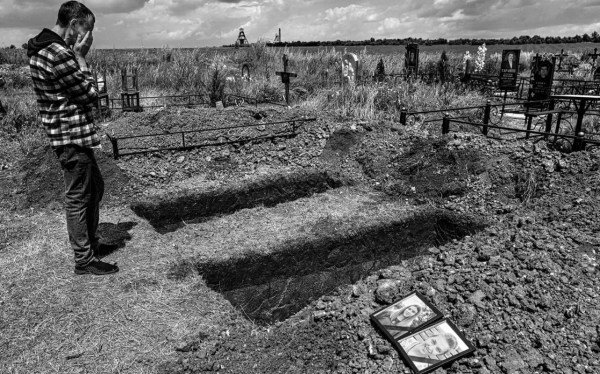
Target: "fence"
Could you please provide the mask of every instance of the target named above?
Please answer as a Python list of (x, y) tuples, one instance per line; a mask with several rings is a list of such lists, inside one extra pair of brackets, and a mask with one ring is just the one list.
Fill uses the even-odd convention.
[[(585, 136), (600, 136), (600, 133), (581, 130), (582, 116), (600, 116), (600, 112), (579, 112), (570, 110), (566, 107), (555, 109), (556, 103), (554, 99), (534, 102), (540, 106), (533, 107), (527, 103), (493, 104), (488, 100), (485, 106), (461, 107), (430, 111), (409, 112), (403, 107), (400, 117), (401, 124), (405, 125), (410, 122), (410, 117), (414, 118), (413, 123), (419, 122), (422, 124), (437, 122), (441, 120), (442, 134), (449, 134), (451, 124), (459, 124), (479, 127), (482, 133), (487, 137), (499, 140), (506, 140), (508, 139), (495, 136), (490, 136), (489, 131), (493, 129), (506, 131), (500, 135), (519, 133), (524, 133), (523, 137), (511, 138), (515, 140), (538, 138), (547, 141), (551, 136), (555, 144), (559, 139), (569, 142), (573, 151), (585, 150), (587, 145), (600, 146), (600, 141)], [(518, 128), (498, 125), (503, 115), (497, 116), (499, 108), (503, 108), (503, 114), (506, 107), (514, 107), (519, 105), (522, 110), (513, 110), (509, 113), (520, 113), (525, 117), (526, 128)], [(572, 128), (571, 121), (565, 120), (565, 116), (578, 114), (578, 119), (576, 129)], [(562, 126), (566, 121), (571, 125), (572, 135), (562, 132)], [(533, 124), (533, 117), (542, 119), (539, 123), (543, 127), (543, 131), (536, 130), (538, 124)], [(458, 116), (450, 117), (450, 112), (458, 113)], [(434, 118), (424, 118), (428, 114), (433, 114)], [(494, 124), (494, 110), (498, 121)], [(417, 120), (418, 116), (422, 116), (421, 121)], [(472, 111), (466, 115), (465, 111)]]
[[(300, 118), (284, 121), (266, 123), (252, 124), (192, 130), (161, 133), (117, 137), (106, 134), (112, 145), (113, 157), (117, 159), (122, 156), (173, 150), (188, 150), (211, 146), (218, 146), (230, 144), (244, 144), (250, 142), (270, 140), (277, 138), (293, 137), (297, 135), (297, 131), (301, 123), (316, 121), (317, 118)], [(222, 133), (237, 129), (254, 129), (259, 132), (266, 131), (266, 126), (281, 126), (287, 124), (291, 125), (291, 128), (284, 128), (272, 134), (259, 136), (246, 136), (242, 135), (234, 139), (225, 138)], [(221, 132), (216, 137), (218, 141), (210, 141), (210, 139), (202, 139), (209, 140), (199, 144), (190, 144), (189, 137), (186, 145), (186, 135), (193, 137), (193, 134), (198, 134), (217, 131)], [(120, 143), (128, 139), (141, 139), (143, 138), (150, 138), (150, 142), (154, 141), (159, 146), (136, 146), (120, 147)], [(180, 137), (180, 145), (161, 147), (164, 143), (174, 143), (173, 139), (160, 142), (155, 139), (161, 137)], [(140, 149), (135, 151), (122, 152), (124, 149)]]

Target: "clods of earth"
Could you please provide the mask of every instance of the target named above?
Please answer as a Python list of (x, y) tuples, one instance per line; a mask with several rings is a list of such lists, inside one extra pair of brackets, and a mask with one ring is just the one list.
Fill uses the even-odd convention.
[[(115, 137), (148, 133), (167, 134), (182, 130), (212, 129), (246, 123), (254, 127), (202, 132), (185, 142), (233, 142), (227, 145), (203, 147), (184, 152), (166, 151), (112, 158), (111, 145), (106, 135), (98, 159), (107, 181), (107, 205), (126, 205), (166, 234), (176, 232), (180, 220), (205, 220), (241, 209), (275, 206), (281, 202), (321, 195), (340, 188), (350, 191), (378, 196), (364, 207), (386, 204), (394, 208), (436, 213), (435, 237), (428, 241), (417, 235), (426, 244), (406, 258), (398, 257), (311, 297), (283, 316), (249, 317), (241, 308), (217, 329), (202, 330), (174, 345), (174, 357), (156, 368), (161, 373), (404, 373), (411, 372), (394, 348), (371, 323), (368, 315), (413, 291), (419, 291), (456, 324), (477, 349), (471, 354), (433, 372), (438, 373), (600, 373), (600, 274), (598, 267), (600, 244), (600, 151), (561, 153), (540, 142), (490, 140), (471, 130), (439, 136), (439, 129), (402, 127), (395, 123), (358, 121), (299, 108), (249, 107), (224, 109), (166, 109), (150, 112), (124, 114), (100, 130)], [(20, 160), (0, 160), (3, 166), (1, 205), (9, 210), (33, 206), (60, 207), (60, 170), (49, 149), (41, 147)], [(166, 137), (120, 143), (124, 148), (173, 146), (178, 139)], [(185, 277), (188, 272), (207, 272), (196, 261), (170, 269), (174, 277)], [(438, 224), (442, 215), (446, 221), (464, 220), (465, 224), (451, 226), (461, 232), (440, 237), (446, 226)], [(316, 117), (317, 121), (301, 123), (295, 128), (264, 123)], [(203, 208), (189, 208), (198, 201), (208, 201)], [(323, 230), (334, 232), (340, 228), (323, 226)], [(222, 278), (226, 280), (226, 268), (219, 269)], [(278, 264), (268, 256), (265, 263)]]

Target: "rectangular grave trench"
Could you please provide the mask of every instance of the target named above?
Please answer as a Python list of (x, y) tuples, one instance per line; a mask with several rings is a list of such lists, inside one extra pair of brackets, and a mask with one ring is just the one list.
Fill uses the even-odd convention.
[[(452, 239), (458, 239), (484, 229), (485, 225), (470, 217), (436, 210), (423, 213), (345, 236), (329, 237), (312, 242), (304, 242), (300, 240), (282, 245), (267, 255), (251, 255), (225, 261), (197, 262), (192, 265), (211, 289), (219, 292), (249, 319), (259, 324), (269, 324), (286, 319), (320, 297), (329, 293), (341, 286), (352, 284), (378, 270), (422, 254), (432, 246), (441, 245)], [(172, 274), (181, 272), (175, 265), (171, 270)]]
[(235, 183), (231, 186), (218, 188), (206, 191), (188, 192), (180, 193), (174, 196), (168, 195), (150, 197), (132, 204), (131, 209), (139, 216), (147, 220), (161, 234), (175, 231), (189, 223), (199, 223), (213, 216), (223, 214), (229, 214), (239, 210), (261, 206), (271, 207), (284, 202), (292, 201), (318, 193), (352, 184), (348, 179), (320, 170), (309, 169), (298, 172), (281, 175), (271, 176), (246, 184)]

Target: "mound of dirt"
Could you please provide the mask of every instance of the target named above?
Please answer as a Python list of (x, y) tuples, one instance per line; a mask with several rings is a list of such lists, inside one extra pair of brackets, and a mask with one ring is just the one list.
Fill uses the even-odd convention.
[[(23, 203), (25, 208), (33, 207), (42, 208), (52, 205), (62, 204), (64, 197), (64, 181), (60, 164), (50, 146), (38, 147), (18, 162), (17, 167), (19, 174), (18, 179), (21, 185), (20, 190), (25, 196)], [(105, 182), (105, 193), (103, 199), (105, 203), (113, 203), (117, 201), (120, 195), (120, 190), (128, 184), (128, 178), (116, 164), (111, 155), (101, 151), (96, 151), (95, 154)]]

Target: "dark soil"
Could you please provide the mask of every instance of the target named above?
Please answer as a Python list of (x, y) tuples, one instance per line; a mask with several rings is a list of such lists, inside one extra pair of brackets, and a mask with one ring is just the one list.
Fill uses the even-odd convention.
[[(8, 175), (4, 178), (5, 188), (3, 194), (5, 198), (12, 198), (20, 203), (16, 204), (20, 209), (51, 207), (60, 207), (64, 197), (64, 184), (62, 171), (57, 158), (49, 145), (33, 149), (28, 155), (22, 155), (15, 163), (15, 172)], [(110, 155), (101, 151), (96, 151), (95, 155), (107, 187), (104, 196), (104, 201), (111, 203), (118, 201), (119, 189), (128, 184), (128, 178), (118, 166)]]
[[(321, 115), (318, 121), (307, 125), (293, 138), (252, 144), (124, 157), (113, 164), (104, 157), (107, 194), (129, 202), (144, 196), (151, 200), (157, 192), (176, 194), (189, 188), (188, 181), (201, 175), (206, 183), (236, 178), (251, 183), (279, 171), (293, 172), (309, 168), (332, 171), (366, 187), (386, 192), (390, 199), (402, 199), (459, 215), (484, 216), (487, 227), (482, 231), (428, 246), (427, 253), (351, 280), (353, 284), (339, 286), (285, 320), (266, 327), (252, 324), (241, 311), (232, 313), (219, 333), (202, 330), (175, 347), (178, 358), (159, 365), (159, 373), (197, 373), (215, 371), (231, 373), (409, 373), (397, 351), (369, 321), (369, 314), (412, 291), (419, 291), (458, 325), (478, 349), (473, 355), (460, 359), (434, 373), (600, 373), (600, 286), (598, 264), (600, 221), (600, 151), (565, 153), (550, 150), (541, 143), (490, 140), (466, 132), (444, 137), (385, 123), (364, 124)], [(201, 109), (190, 111), (128, 114), (106, 130), (128, 132), (188, 128), (212, 120), (229, 123), (251, 120), (251, 109), (219, 112)], [(45, 149), (20, 164), (14, 178), (23, 182), (20, 188), (28, 203), (58, 201), (61, 188), (58, 164)], [(310, 113), (284, 109), (264, 110), (268, 121), (306, 115)], [(216, 265), (212, 268), (224, 272), (227, 266), (260, 267), (260, 258), (237, 263)], [(212, 279), (203, 264), (197, 268), (207, 274), (208, 284)], [(265, 272), (278, 268), (276, 261)]]

